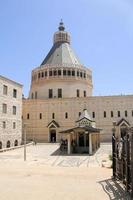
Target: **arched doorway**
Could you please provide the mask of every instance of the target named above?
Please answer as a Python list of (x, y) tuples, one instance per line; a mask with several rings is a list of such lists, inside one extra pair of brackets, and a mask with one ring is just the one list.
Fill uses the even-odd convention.
[(7, 143), (6, 147), (9, 148), (10, 148), (10, 141), (7, 141)]
[(14, 146), (18, 146), (18, 140), (15, 140), (14, 145)]
[(2, 142), (0, 140), (0, 149), (2, 149)]
[(52, 143), (56, 142), (56, 130), (54, 129), (50, 129), (50, 142), (54, 142)]

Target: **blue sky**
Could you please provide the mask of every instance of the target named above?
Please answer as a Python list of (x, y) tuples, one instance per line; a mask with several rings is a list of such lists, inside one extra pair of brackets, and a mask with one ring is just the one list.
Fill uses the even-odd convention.
[(74, 49), (80, 60), (84, 65), (92, 69), (93, 75), (93, 95), (106, 95), (129, 94), (133, 93), (133, 0), (69, 0), (66, 1), (60, 0), (1, 0), (0, 5), (0, 74), (23, 84), (24, 88), (23, 92), (27, 97), (30, 86), (31, 70), (36, 67), (38, 67), (52, 46), (53, 33), (57, 30), (60, 19), (62, 18), (64, 22), (67, 31), (70, 32), (72, 41), (72, 48)]

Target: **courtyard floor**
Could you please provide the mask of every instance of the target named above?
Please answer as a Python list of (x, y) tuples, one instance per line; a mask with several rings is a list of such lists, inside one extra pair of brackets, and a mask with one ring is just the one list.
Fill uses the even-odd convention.
[(102, 144), (99, 150), (93, 156), (83, 155), (69, 155), (71, 156), (60, 155), (58, 152), (59, 144), (38, 144), (27, 147), (27, 161), (23, 162), (23, 148), (18, 149), (0, 153), (0, 200), (54, 200), (89, 200), (109, 200), (107, 199), (115, 200), (128, 199), (122, 187), (119, 186), (118, 183), (111, 180), (112, 173), (112, 169), (103, 167), (102, 168), (103, 162), (105, 165), (109, 155), (111, 155), (111, 144)]

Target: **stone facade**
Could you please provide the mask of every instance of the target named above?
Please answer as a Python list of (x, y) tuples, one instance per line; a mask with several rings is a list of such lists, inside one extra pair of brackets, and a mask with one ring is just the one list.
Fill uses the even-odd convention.
[(22, 118), (21, 120), (22, 114), (22, 85), (19, 84), (2, 76), (0, 76), (0, 149), (8, 147), (16, 146), (21, 144), (22, 132)]
[(133, 95), (109, 96), (92, 96), (92, 75), (91, 70), (83, 66), (75, 55), (70, 46), (70, 35), (63, 30), (65, 29), (63, 23), (61, 22), (59, 27), (59, 31), (54, 34), (54, 42), (53, 46), (44, 60), (40, 66), (32, 70), (32, 77), (30, 90), (29, 94), (29, 98), (23, 100), (23, 119), (27, 126), (27, 138), (31, 140), (36, 140), (42, 142), (51, 142), (51, 134), (56, 133), (56, 141), (60, 141), (60, 136), (59, 132), (72, 127), (75, 125), (75, 122), (78, 118), (80, 113), (86, 108), (91, 116), (91, 117), (96, 123), (96, 127), (102, 129), (100, 133), (101, 137), (101, 141), (111, 141), (112, 131), (113, 125), (113, 121), (117, 122), (123, 118), (124, 118), (133, 126)]

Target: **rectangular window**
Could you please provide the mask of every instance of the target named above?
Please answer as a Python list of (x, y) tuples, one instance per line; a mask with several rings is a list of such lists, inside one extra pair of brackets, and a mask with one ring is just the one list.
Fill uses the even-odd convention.
[(127, 117), (128, 116), (127, 109), (125, 112), (125, 117)]
[(49, 76), (52, 76), (52, 71), (49, 71)]
[(54, 74), (55, 77), (57, 75), (57, 71), (55, 69)]
[(13, 129), (16, 129), (16, 122), (13, 122)]
[(35, 91), (35, 99), (37, 99), (37, 91)]
[(84, 91), (84, 97), (86, 97), (86, 91)]
[(80, 111), (79, 114), (79, 118), (81, 114), (81, 113)]
[(13, 115), (16, 115), (16, 106), (13, 106)]
[(75, 76), (75, 71), (72, 71), (72, 76)]
[(42, 77), (44, 77), (44, 72), (42, 72)]
[(58, 70), (58, 74), (60, 77), (61, 73), (61, 70)]
[(84, 73), (84, 78), (86, 78), (86, 73)]
[(95, 112), (92, 112), (92, 118), (95, 118)]
[(111, 117), (113, 117), (113, 111), (111, 111)]
[(39, 118), (42, 119), (42, 113), (40, 113)]
[(27, 115), (27, 119), (30, 119), (30, 116), (28, 112)]
[(72, 71), (68, 70), (68, 76), (71, 76), (71, 72)]
[(80, 72), (80, 77), (82, 77), (82, 72)]
[(66, 111), (65, 116), (66, 120), (68, 117), (68, 113)]
[(77, 97), (79, 97), (80, 96), (80, 92), (78, 88), (77, 90)]
[(7, 95), (8, 87), (5, 85), (3, 85), (3, 94), (6, 95)]
[(45, 77), (47, 77), (47, 71), (45, 71)]
[(7, 113), (7, 104), (3, 104), (3, 109), (2, 107), (3, 113)]
[(62, 89), (58, 89), (58, 98), (62, 98)]
[(53, 90), (51, 89), (49, 89), (49, 98), (53, 98)]
[(3, 129), (7, 128), (6, 127), (6, 123), (7, 122), (3, 121)]
[(106, 118), (106, 111), (104, 111), (104, 118)]
[(15, 89), (13, 89), (13, 97), (16, 98), (17, 98), (17, 90)]
[(133, 116), (133, 109), (132, 111), (132, 118)]
[(120, 111), (118, 111), (118, 117), (120, 117)]
[(55, 113), (52, 113), (52, 119), (55, 119)]
[(79, 71), (77, 71), (77, 76), (79, 76)]
[(63, 70), (63, 76), (66, 76), (66, 70)]

